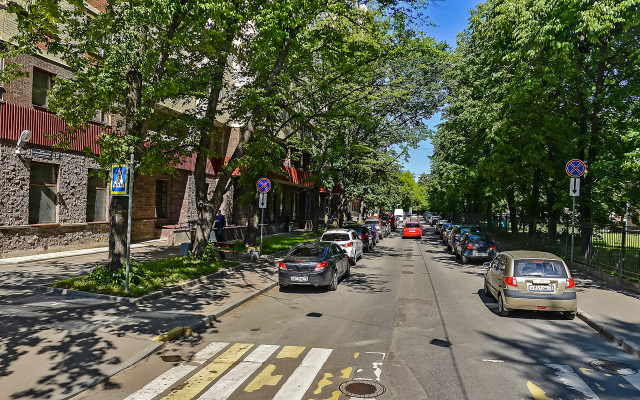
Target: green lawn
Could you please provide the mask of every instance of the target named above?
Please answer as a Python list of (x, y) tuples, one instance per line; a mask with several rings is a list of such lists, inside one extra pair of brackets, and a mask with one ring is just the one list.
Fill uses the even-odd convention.
[(311, 232), (306, 232), (299, 235), (291, 236), (273, 236), (264, 238), (263, 245), (263, 254), (267, 255), (276, 253), (285, 250), (287, 250), (294, 246), (295, 244), (303, 242), (312, 241), (318, 239), (320, 235), (316, 235)]
[(130, 269), (130, 280), (129, 291), (125, 291), (125, 268), (115, 273), (110, 273), (105, 266), (98, 266), (88, 275), (55, 282), (51, 286), (61, 288), (126, 297), (137, 297), (191, 280), (214, 273), (221, 269), (236, 266), (238, 262), (219, 261), (213, 260), (206, 261), (190, 256), (184, 257), (174, 257), (142, 263), (132, 261)]

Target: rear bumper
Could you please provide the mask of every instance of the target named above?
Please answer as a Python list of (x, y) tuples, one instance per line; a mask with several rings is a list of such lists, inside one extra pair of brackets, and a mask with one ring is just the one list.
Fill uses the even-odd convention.
[[(306, 273), (294, 271), (284, 271), (280, 270), (278, 276), (278, 283), (281, 285), (315, 285), (320, 286), (329, 285), (331, 282), (331, 268), (327, 268), (321, 272), (306, 272)], [(307, 282), (292, 281), (292, 276), (293, 278), (302, 277), (306, 277), (308, 278)]]
[(562, 294), (545, 294), (523, 293), (517, 290), (504, 290), (504, 303), (507, 309), (535, 310), (550, 311), (568, 311), (573, 312), (577, 310), (577, 296), (575, 291), (567, 291)]
[(480, 260), (489, 261), (494, 259), (497, 253), (493, 252), (495, 251), (490, 251), (488, 252), (488, 256), (475, 256), (473, 255), (473, 251), (471, 250), (466, 249), (466, 250), (461, 253), (468, 259), (471, 260)]

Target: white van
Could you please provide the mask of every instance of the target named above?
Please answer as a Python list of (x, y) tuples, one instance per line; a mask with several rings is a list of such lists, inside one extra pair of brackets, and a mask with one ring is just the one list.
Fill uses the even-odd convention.
[(404, 213), (403, 209), (395, 209), (394, 212), (394, 217), (399, 219), (400, 222), (403, 222), (403, 217)]

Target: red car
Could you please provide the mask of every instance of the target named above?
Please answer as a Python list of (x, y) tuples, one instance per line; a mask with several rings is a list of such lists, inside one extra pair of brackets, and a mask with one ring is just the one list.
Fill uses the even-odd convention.
[(421, 238), (422, 234), (422, 228), (419, 222), (411, 221), (405, 223), (403, 230), (403, 238), (414, 237)]
[(380, 218), (388, 223), (391, 230), (395, 231), (396, 229), (396, 223), (395, 219), (393, 215), (388, 213), (385, 213), (381, 215)]

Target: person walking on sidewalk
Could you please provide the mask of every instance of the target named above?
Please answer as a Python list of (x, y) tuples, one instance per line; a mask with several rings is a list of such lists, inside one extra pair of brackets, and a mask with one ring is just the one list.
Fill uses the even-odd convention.
[(215, 228), (216, 238), (217, 242), (222, 242), (224, 241), (223, 234), (223, 229), (226, 225), (226, 221), (225, 216), (220, 212), (222, 211), (218, 210), (214, 228)]

